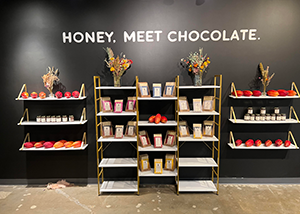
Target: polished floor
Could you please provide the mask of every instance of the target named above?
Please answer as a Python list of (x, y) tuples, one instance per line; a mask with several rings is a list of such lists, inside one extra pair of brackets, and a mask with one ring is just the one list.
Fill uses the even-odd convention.
[(300, 185), (242, 185), (222, 184), (220, 187), (220, 194), (208, 193), (195, 194), (185, 193), (176, 196), (174, 186), (145, 186), (140, 188), (140, 195), (130, 194), (104, 194), (100, 196), (97, 195), (97, 185), (90, 185), (83, 187), (69, 187), (62, 189), (52, 190), (48, 190), (44, 187), (8, 186), (0, 185), (0, 214), (7, 214), (15, 213), (30, 214), (40, 213), (45, 214), (86, 214), (92, 213), (97, 214), (121, 214), (144, 213), (183, 213), (192, 214), (196, 213), (207, 214), (282, 214), (300, 214)]

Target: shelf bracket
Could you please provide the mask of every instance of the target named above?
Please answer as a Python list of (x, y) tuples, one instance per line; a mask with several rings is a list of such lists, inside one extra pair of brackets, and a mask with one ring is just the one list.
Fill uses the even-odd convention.
[(28, 122), (29, 121), (29, 117), (28, 108), (26, 108), (21, 119), (20, 118), (20, 123), (19, 121), (18, 125), (21, 125), (26, 115), (27, 121)]
[(23, 142), (21, 149), (22, 151), (24, 149), (24, 145), (26, 142), (30, 142), (30, 135), (31, 134), (27, 133)]
[(295, 88), (296, 91), (298, 96), (300, 97), (300, 94), (296, 85), (295, 82), (292, 82), (291, 89), (292, 90)]
[(297, 115), (293, 106), (290, 107), (289, 115), (289, 119), (292, 119), (292, 111), (298, 123), (300, 122)]
[(27, 91), (26, 83), (25, 85), (24, 83), (21, 89), (17, 98), (17, 100), (19, 100), (23, 91), (23, 89), (26, 93)]
[(85, 96), (85, 85), (84, 82), (81, 86), (79, 97), (80, 98), (84, 96)]
[(230, 131), (229, 143), (232, 143), (234, 148), (236, 148), (234, 137), (232, 131)]
[(136, 150), (137, 150), (136, 146), (131, 143), (130, 143), (132, 147)]
[(289, 131), (288, 136), (288, 138), (289, 142), (291, 138), (296, 148), (299, 149), (299, 148), (292, 133), (293, 132)]
[(236, 116), (234, 110), (234, 109), (231, 105), (230, 110), (230, 119), (232, 119), (232, 115), (236, 124), (237, 120), (236, 122)]
[(83, 121), (86, 120), (86, 108), (83, 108), (83, 109), (80, 119), (80, 120), (81, 125)]
[[(82, 146), (85, 145), (86, 145), (86, 132), (84, 132), (82, 140), (83, 143)], [(82, 148), (81, 149), (82, 151)]]
[(231, 92), (235, 91), (234, 92), (234, 93), (237, 99), (237, 94), (235, 86), (233, 82), (231, 84)]

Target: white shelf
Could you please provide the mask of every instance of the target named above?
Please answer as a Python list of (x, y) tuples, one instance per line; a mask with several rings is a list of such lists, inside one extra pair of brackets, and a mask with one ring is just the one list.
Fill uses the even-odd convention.
[(277, 97), (271, 96), (258, 96), (260, 97), (252, 96), (243, 96), (237, 97), (233, 95), (229, 95), (230, 98), (237, 99), (289, 99), (300, 98), (299, 96), (275, 96)]
[(212, 158), (179, 158), (179, 167), (216, 167), (218, 166), (214, 159)]
[(179, 89), (209, 89), (216, 88), (220, 88), (220, 86), (210, 85), (204, 85), (200, 86), (179, 86)]
[(26, 147), (22, 148), (24, 149), (20, 148), (19, 151), (68, 151), (81, 150), (85, 150), (88, 145), (89, 144), (86, 144), (81, 147), (77, 148), (70, 147), (70, 148), (61, 147), (63, 148), (57, 148), (51, 147), (53, 148), (47, 148), (43, 147), (39, 148), (31, 147), (33, 148), (24, 148)]
[(138, 121), (138, 126), (177, 126), (177, 122), (175, 121), (168, 121), (165, 123), (161, 123), (161, 122), (157, 124), (155, 123), (150, 123), (147, 121)]
[(101, 86), (99, 87), (95, 87), (95, 89), (106, 89), (119, 90), (117, 89), (121, 90), (134, 89), (136, 89), (136, 86), (123, 86), (119, 87), (109, 86)]
[(100, 163), (99, 166), (100, 167), (137, 167), (137, 159), (135, 158), (103, 158)]
[(243, 144), (239, 146), (233, 147), (235, 146), (231, 143), (228, 143), (229, 146), (233, 149), (250, 149), (255, 150), (260, 149), (271, 150), (269, 149), (276, 150), (274, 149), (279, 150), (277, 149), (281, 150), (296, 149), (300, 149), (298, 148), (293, 144), (292, 144), (288, 147), (286, 147), (283, 145), (277, 147), (274, 143), (271, 146), (267, 147), (263, 144), (262, 145), (258, 147), (254, 145), (250, 147), (246, 147), (245, 144)]
[(179, 141), (187, 141), (194, 142), (209, 141), (218, 141), (218, 138), (214, 136), (212, 137), (202, 137), (202, 139), (194, 139), (192, 134), (191, 136), (190, 134), (190, 137), (179, 137)]
[(30, 97), (29, 97), (26, 99), (25, 99), (21, 97), (18, 99), (19, 98), (15, 98), (15, 100), (26, 101), (73, 101), (86, 99), (86, 96), (81, 96), (83, 97), (77, 98), (72, 97), (68, 98), (64, 97), (60, 98), (52, 97), (54, 98), (47, 97), (43, 99), (42, 99), (38, 97), (39, 98), (34, 98), (34, 99)]
[(137, 181), (104, 181), (101, 186), (100, 190), (101, 194), (103, 192), (138, 192)]
[(140, 147), (139, 145), (139, 152), (149, 151), (148, 152), (156, 151), (160, 152), (158, 151), (168, 151), (172, 152), (173, 151), (177, 151), (177, 146), (173, 146), (173, 147), (163, 145), (163, 147), (161, 148), (154, 148), (154, 146), (152, 145), (148, 147)]
[(97, 113), (97, 116), (136, 116), (136, 112), (128, 112), (124, 111), (120, 113), (108, 112), (101, 112)]
[(161, 174), (156, 174), (155, 175), (154, 170), (155, 169), (151, 168), (151, 171), (143, 171), (145, 172), (139, 171), (139, 176), (142, 177), (170, 177), (177, 176), (177, 170), (176, 167), (174, 171), (164, 170), (163, 168), (163, 173)]
[(216, 192), (217, 190), (217, 189), (213, 182), (209, 180), (191, 180), (187, 181), (179, 181), (179, 192)]
[(86, 123), (87, 121), (88, 120), (78, 121), (80, 120), (76, 120), (73, 122), (42, 122), (28, 121), (24, 121), (20, 124), (19, 122), (17, 125), (81, 125)]
[(177, 97), (161, 97), (157, 98), (151, 97), (138, 97), (138, 100), (177, 100)]
[(179, 112), (179, 115), (198, 115), (196, 116), (200, 115), (198, 116), (205, 115), (219, 115), (219, 113), (215, 111), (206, 111), (198, 112), (190, 111), (188, 112)]
[(106, 138), (100, 137), (98, 140), (98, 142), (135, 142), (137, 141), (137, 137), (126, 137), (124, 136), (123, 138), (119, 139), (115, 139), (114, 137)]
[(291, 124), (300, 123), (295, 119), (287, 119), (284, 121), (248, 121), (241, 119), (236, 119), (236, 123), (234, 119), (229, 119), (229, 121), (233, 123), (244, 124)]

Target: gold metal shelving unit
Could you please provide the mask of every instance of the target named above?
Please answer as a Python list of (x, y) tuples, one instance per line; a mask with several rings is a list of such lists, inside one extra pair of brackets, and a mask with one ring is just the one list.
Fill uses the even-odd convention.
[[(100, 128), (101, 130), (101, 124), (105, 116), (132, 116), (136, 118), (136, 121), (138, 121), (138, 100), (136, 99), (136, 113), (115, 113), (109, 114), (101, 112), (101, 90), (136, 90), (136, 97), (137, 99), (137, 87), (125, 86), (121, 87), (107, 86), (101, 86), (100, 77), (98, 76), (94, 76), (94, 90), (95, 118), (96, 140), (97, 169), (98, 195), (104, 192), (134, 192), (139, 194), (139, 177), (138, 160), (139, 156), (138, 149), (138, 137), (125, 137), (121, 139), (107, 138), (102, 138)], [(105, 181), (104, 172), (105, 167), (137, 167), (137, 181)], [(103, 152), (114, 142), (127, 142), (136, 149), (137, 153), (137, 158), (104, 158)], [(138, 126), (136, 126), (136, 131), (138, 134)]]
[[(177, 173), (178, 173), (176, 181), (177, 185), (177, 195), (181, 192), (216, 192), (216, 194), (219, 194), (219, 179), (220, 157), (220, 148), (221, 126), (221, 108), (222, 98), (221, 100), (222, 92), (222, 75), (214, 75), (214, 85), (192, 86), (179, 86), (179, 76), (176, 77), (177, 99), (177, 105), (176, 110), (177, 114), (176, 118), (177, 122), (177, 164)], [(191, 112), (186, 113), (178, 111), (179, 107), (178, 99), (179, 99), (181, 89), (191, 89), (195, 90), (208, 89), (213, 89), (214, 93), (214, 103), (215, 108), (213, 112), (209, 113), (205, 112), (201, 113)], [(216, 132), (214, 137), (204, 137), (201, 139), (194, 139), (192, 136), (188, 137), (179, 137), (179, 127), (180, 115), (199, 116), (203, 115), (211, 117), (217, 127)], [(212, 153), (211, 158), (194, 158), (190, 159), (180, 158), (179, 153), (180, 153), (180, 149), (186, 142), (196, 142), (203, 143), (210, 149)], [(211, 180), (185, 180), (181, 181), (179, 174), (180, 167), (211, 167), (212, 171)], [(211, 144), (207, 143), (211, 141)]]

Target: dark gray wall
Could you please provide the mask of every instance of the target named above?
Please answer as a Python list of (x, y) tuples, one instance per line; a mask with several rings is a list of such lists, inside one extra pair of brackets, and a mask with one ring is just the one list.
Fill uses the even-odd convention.
[[(186, 72), (181, 70), (179, 65), (180, 59), (187, 56), (190, 51), (197, 51), (198, 47), (204, 47), (204, 51), (209, 54), (212, 62), (203, 82), (210, 83), (215, 74), (223, 74), (223, 92), (221, 158), (221, 177), (300, 177), (300, 159), (298, 150), (280, 151), (233, 151), (227, 145), (229, 131), (233, 130), (243, 139), (259, 137), (263, 139), (281, 137), (285, 137), (288, 130), (292, 130), (296, 139), (300, 140), (299, 125), (273, 126), (235, 126), (227, 122), (229, 115), (229, 105), (239, 106), (236, 111), (241, 115), (247, 106), (278, 106), (293, 105), (299, 111), (299, 100), (291, 100), (280, 102), (254, 102), (235, 101), (228, 98), (230, 82), (234, 81), (238, 89), (250, 89), (257, 72), (257, 66), (260, 61), (270, 66), (270, 71), (276, 73), (269, 87), (270, 89), (289, 88), (293, 80), (300, 86), (298, 69), (300, 65), (299, 57), (300, 15), (300, 2), (296, 0), (266, 0), (262, 1), (218, 0), (164, 0), (98, 1), (94, 3), (82, 0), (70, 1), (4, 1), (0, 3), (0, 20), (1, 25), (0, 44), (1, 55), (0, 62), (2, 76), (0, 80), (2, 88), (1, 119), (0, 179), (49, 178), (69, 177), (80, 178), (94, 178), (96, 174), (93, 85), (93, 75), (101, 75), (103, 84), (112, 84), (112, 79), (104, 63), (105, 54), (103, 47), (111, 46), (116, 53), (124, 52), (134, 63), (122, 80), (122, 84), (133, 84), (136, 76), (142, 81), (163, 83), (174, 79), (176, 75), (180, 76), (180, 85), (188, 85), (192, 83)], [(19, 127), (16, 124), (19, 120), (27, 104), (14, 100), (24, 82), (30, 91), (45, 91), (41, 78), (48, 66), (54, 66), (60, 70), (60, 80), (68, 90), (79, 90), (81, 83), (85, 83), (88, 99), (77, 104), (87, 105), (88, 125), (80, 128), (66, 127), (64, 131), (60, 127), (53, 129), (39, 129)], [(79, 133), (87, 128), (89, 148), (83, 152), (24, 153), (18, 151), (27, 130), (56, 138), (61, 132), (67, 137), (68, 132)], [(226, 30), (228, 38), (236, 29), (239, 33), (241, 29), (257, 29), (255, 40), (242, 39), (230, 41), (183, 41), (171, 42), (166, 38), (169, 31), (203, 31)], [(113, 31), (116, 43), (74, 43), (63, 43), (62, 32), (95, 32), (97, 31)], [(159, 41), (151, 42), (123, 42), (123, 32), (157, 30), (163, 31)], [(48, 104), (37, 104), (36, 110), (46, 108)], [(74, 114), (80, 114), (80, 110), (76, 109)]]

